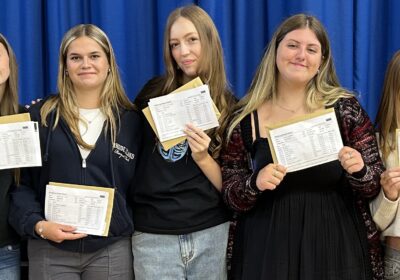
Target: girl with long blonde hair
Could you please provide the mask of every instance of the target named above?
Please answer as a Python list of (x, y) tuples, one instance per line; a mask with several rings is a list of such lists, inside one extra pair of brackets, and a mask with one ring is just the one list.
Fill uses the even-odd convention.
[[(9, 221), (21, 235), (28, 238), (29, 275), (30, 279), (70, 279), (133, 279), (131, 244), (130, 237), (133, 231), (133, 225), (130, 214), (131, 210), (126, 201), (126, 195), (133, 184), (141, 137), (140, 117), (125, 94), (119, 75), (114, 52), (107, 35), (97, 26), (90, 24), (81, 24), (70, 29), (64, 36), (60, 47), (58, 81), (58, 94), (50, 96), (30, 108), (31, 120), (38, 121), (42, 155), (42, 167), (24, 170), (21, 175), (21, 183), (12, 196), (12, 210)], [(53, 182), (108, 188), (114, 189), (113, 207), (107, 237), (100, 234), (86, 234), (70, 224), (58, 223), (45, 217), (46, 185)], [(80, 219), (85, 219), (90, 228), (97, 218), (95, 197), (81, 198), (82, 203), (92, 199), (94, 208), (68, 209), (73, 214), (82, 210)], [(60, 211), (59, 215), (68, 215), (64, 211)], [(75, 222), (75, 218), (63, 218)]]

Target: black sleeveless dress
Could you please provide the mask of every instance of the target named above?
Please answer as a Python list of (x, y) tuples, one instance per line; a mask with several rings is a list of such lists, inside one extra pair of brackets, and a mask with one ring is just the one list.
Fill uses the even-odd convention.
[[(362, 231), (358, 225), (359, 219), (353, 201), (347, 201), (343, 192), (350, 191), (344, 172), (338, 160), (325, 164), (287, 174), (279, 186), (273, 191), (264, 191), (259, 198), (254, 208), (240, 216), (238, 220), (234, 244), (232, 264), (232, 275), (234, 279), (243, 279), (256, 280), (260, 279), (283, 280), (358, 280), (371, 279), (370, 269), (367, 265), (366, 233)], [(255, 121), (256, 139), (253, 144), (252, 155), (253, 169), (257, 171), (273, 161), (267, 139), (260, 137), (257, 113), (255, 111), (254, 116)]]

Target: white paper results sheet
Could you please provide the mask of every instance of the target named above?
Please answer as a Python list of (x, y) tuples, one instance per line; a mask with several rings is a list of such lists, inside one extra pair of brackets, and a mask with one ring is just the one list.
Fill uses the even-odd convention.
[(339, 151), (343, 146), (339, 128), (335, 113), (333, 110), (328, 113), (319, 115), (315, 117), (276, 128), (269, 131), (272, 143), (278, 163), (283, 165), (291, 172), (307, 168), (335, 160), (337, 160)]
[(27, 121), (25, 122), (19, 122), (0, 124), (0, 169), (5, 169), (37, 166), (41, 166), (41, 158), (39, 134), (38, 123), (31, 121)]
[(77, 228), (75, 232), (101, 236), (104, 235), (104, 231), (107, 223), (106, 218), (109, 196), (109, 194), (105, 191), (86, 189), (81, 189), (59, 186), (49, 185), (46, 187), (45, 210), (45, 214), (46, 220), (76, 227)]
[(170, 94), (155, 98), (149, 100), (149, 107), (161, 142), (180, 137), (185, 135), (183, 131), (186, 124), (191, 123), (204, 130), (219, 126), (217, 117), (212, 104), (212, 100), (210, 96), (208, 85), (203, 85), (198, 87), (180, 92), (176, 94)]

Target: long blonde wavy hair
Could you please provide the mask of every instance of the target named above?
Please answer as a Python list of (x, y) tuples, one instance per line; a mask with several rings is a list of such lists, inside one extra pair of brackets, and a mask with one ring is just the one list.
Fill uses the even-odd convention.
[(384, 80), (380, 102), (375, 124), (379, 133), (379, 141), (382, 154), (384, 160), (387, 160), (390, 153), (396, 149), (396, 142), (394, 136), (396, 129), (400, 127), (400, 51), (397, 51), (393, 56), (388, 64)]
[[(0, 92), (0, 116), (10, 115), (19, 113), (18, 112), (19, 101), (18, 96), (18, 67), (16, 57), (13, 50), (11, 46), (5, 37), (0, 33), (0, 42), (5, 48), (7, 52), (9, 59), (9, 65), (10, 73), (8, 78), (5, 82), (4, 92)], [(14, 169), (14, 179), (17, 185), (19, 184), (20, 176), (20, 169)]]
[(277, 95), (277, 89), (278, 69), (276, 63), (276, 55), (278, 46), (288, 33), (295, 30), (307, 28), (311, 30), (316, 36), (321, 45), (322, 56), (319, 71), (308, 83), (306, 87), (306, 103), (307, 109), (311, 111), (322, 106), (329, 106), (335, 103), (338, 99), (343, 97), (348, 98), (354, 96), (340, 86), (335, 70), (331, 52), (330, 44), (326, 30), (318, 19), (313, 16), (302, 14), (297, 14), (286, 19), (278, 28), (275, 32), (271, 40), (253, 79), (247, 94), (239, 101), (235, 109), (235, 115), (230, 124), (228, 130), (228, 140), (233, 130), (245, 116), (258, 108), (264, 102), (268, 100), (276, 101)]
[(210, 17), (204, 10), (197, 6), (193, 5), (189, 5), (175, 9), (171, 13), (168, 18), (164, 36), (164, 62), (166, 69), (166, 81), (163, 90), (163, 94), (168, 94), (180, 86), (183, 80), (183, 72), (179, 69), (177, 64), (172, 55), (170, 44), (170, 33), (171, 27), (178, 18), (182, 17), (192, 22), (198, 32), (201, 45), (201, 54), (199, 63), (198, 74), (202, 81), (209, 86), (211, 97), (221, 114), (219, 121), (220, 125), (217, 129), (210, 130), (208, 134), (212, 140), (210, 146), (210, 151), (213, 158), (217, 158), (224, 142), (224, 135), (228, 122), (228, 118), (235, 103), (235, 99), (230, 90), (225, 71), (223, 50), (219, 35), (215, 25)]
[(5, 89), (3, 93), (0, 92), (0, 116), (3, 116), (18, 113), (18, 67), (16, 57), (11, 46), (8, 42), (6, 38), (0, 33), (0, 42), (5, 48), (7, 52), (9, 59), (9, 65), (10, 73), (8, 78), (5, 82)]
[(111, 44), (106, 34), (97, 26), (90, 24), (82, 24), (74, 27), (67, 32), (64, 36), (60, 47), (59, 54), (58, 80), (57, 82), (59, 94), (47, 100), (41, 109), (41, 118), (43, 125), (47, 126), (47, 117), (54, 109), (56, 114), (54, 124), (52, 130), (56, 127), (61, 117), (65, 120), (77, 142), (79, 146), (92, 150), (94, 146), (85, 143), (80, 134), (79, 129), (79, 120), (86, 122), (79, 117), (79, 110), (73, 84), (66, 72), (66, 62), (68, 50), (71, 43), (78, 38), (85, 36), (95, 41), (99, 44), (106, 54), (110, 69), (102, 89), (100, 96), (100, 108), (106, 117), (106, 131), (110, 131), (112, 143), (115, 143), (118, 130), (117, 124), (119, 117), (121, 108), (126, 109), (134, 109), (134, 107), (126, 95), (120, 77), (113, 49)]

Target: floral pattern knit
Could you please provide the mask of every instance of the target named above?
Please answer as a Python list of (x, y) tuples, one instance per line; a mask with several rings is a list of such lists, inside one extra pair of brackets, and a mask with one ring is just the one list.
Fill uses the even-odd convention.
[[(382, 162), (380, 158), (373, 127), (366, 113), (355, 98), (341, 98), (333, 106), (335, 110), (341, 132), (344, 145), (352, 147), (360, 152), (363, 158), (365, 165), (362, 170), (352, 175), (345, 173), (352, 190), (350, 194), (356, 202), (357, 209), (364, 222), (362, 226), (364, 226), (367, 233), (368, 243), (368, 250), (370, 258), (370, 265), (372, 269), (372, 279), (377, 280), (383, 280), (383, 270), (382, 255), (379, 238), (379, 233), (376, 226), (372, 220), (368, 205), (368, 202), (378, 194), (380, 190), (380, 175), (384, 169)], [(253, 140), (250, 117), (246, 117), (242, 121), (234, 130), (226, 148), (222, 153), (222, 165), (223, 187), (222, 192), (224, 200), (232, 209), (238, 212), (244, 212), (251, 209), (257, 202), (258, 197), (261, 193), (256, 186), (256, 179), (258, 174), (252, 170), (250, 160), (250, 151)], [(231, 252), (231, 248), (228, 248), (228, 252)]]

